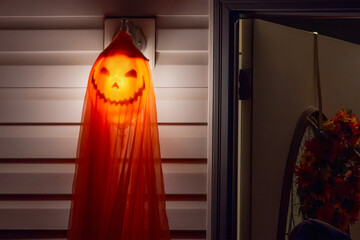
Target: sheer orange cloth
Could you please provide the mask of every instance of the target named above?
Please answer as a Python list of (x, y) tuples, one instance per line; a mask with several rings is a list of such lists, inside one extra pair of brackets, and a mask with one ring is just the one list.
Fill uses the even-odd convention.
[(143, 240), (150, 239), (155, 240), (170, 239), (168, 220), (166, 215), (164, 187), (160, 153), (155, 98), (153, 84), (148, 62), (142, 54), (133, 44), (130, 36), (125, 32), (121, 31), (112, 42), (99, 56), (92, 68), (87, 87), (83, 109), (77, 153), (76, 168), (73, 186), (73, 194), (70, 213), (68, 239), (73, 240)]

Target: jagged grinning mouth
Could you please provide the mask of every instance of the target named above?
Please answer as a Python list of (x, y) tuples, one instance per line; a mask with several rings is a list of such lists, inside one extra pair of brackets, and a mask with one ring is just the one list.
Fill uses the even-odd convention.
[(109, 102), (111, 104), (116, 104), (125, 105), (130, 104), (137, 100), (138, 97), (142, 96), (142, 94), (145, 89), (145, 83), (144, 76), (142, 76), (143, 82), (143, 83), (142, 87), (137, 90), (134, 95), (134, 96), (128, 99), (120, 100), (119, 101), (113, 100), (112, 100), (104, 95), (106, 94), (100, 92), (96, 83), (95, 84), (94, 74), (92, 77), (92, 83), (96, 91), (97, 95), (105, 101), (105, 102)]

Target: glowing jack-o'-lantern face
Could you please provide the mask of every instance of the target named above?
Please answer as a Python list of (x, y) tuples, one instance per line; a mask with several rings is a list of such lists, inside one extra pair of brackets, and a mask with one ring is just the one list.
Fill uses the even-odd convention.
[(146, 87), (145, 80), (140, 64), (145, 59), (131, 58), (123, 54), (116, 54), (118, 55), (109, 56), (99, 59), (98, 63), (94, 69), (91, 80), (94, 88), (96, 89), (98, 96), (106, 102), (123, 105), (130, 104), (134, 102), (143, 95)]
[(96, 107), (97, 113), (101, 114), (107, 122), (118, 124), (128, 125), (136, 122), (138, 114), (145, 111), (145, 106), (150, 92), (151, 84), (151, 76), (148, 61), (133, 43), (130, 35), (123, 31), (120, 31), (107, 48), (99, 55), (92, 68), (89, 79), (88, 86), (88, 93), (92, 104)]

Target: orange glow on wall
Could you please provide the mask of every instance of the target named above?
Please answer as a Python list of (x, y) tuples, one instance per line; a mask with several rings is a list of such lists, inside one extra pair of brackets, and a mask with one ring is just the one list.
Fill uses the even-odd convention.
[(148, 61), (137, 48), (133, 45), (131, 37), (124, 31), (120, 31), (109, 46), (102, 52), (94, 64), (90, 74), (84, 104), (77, 152), (76, 169), (73, 187), (73, 196), (70, 214), (68, 239), (78, 240), (83, 239), (101, 240), (106, 239), (170, 239), (168, 222), (166, 214), (164, 186), (161, 164), (156, 108), (154, 90)]

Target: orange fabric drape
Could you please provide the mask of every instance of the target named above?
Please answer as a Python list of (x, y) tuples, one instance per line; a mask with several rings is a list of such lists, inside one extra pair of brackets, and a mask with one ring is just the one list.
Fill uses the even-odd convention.
[(164, 186), (161, 162), (154, 90), (148, 61), (133, 44), (131, 38), (127, 33), (120, 31), (109, 46), (99, 56), (92, 68), (87, 87), (83, 109), (77, 153), (76, 168), (73, 186), (73, 194), (70, 213), (68, 240), (123, 240), (170, 239), (168, 222), (166, 214)]

